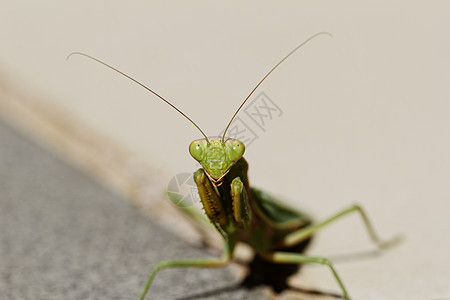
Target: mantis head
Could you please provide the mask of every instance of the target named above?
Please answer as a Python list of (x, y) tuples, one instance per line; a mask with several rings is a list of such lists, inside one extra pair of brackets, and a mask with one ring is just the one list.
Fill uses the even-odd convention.
[(201, 163), (205, 171), (209, 176), (212, 181), (216, 184), (220, 184), (223, 178), (234, 164), (242, 157), (245, 151), (245, 146), (240, 140), (229, 138), (223, 141), (222, 137), (211, 137), (208, 139), (199, 139), (192, 142), (189, 147), (189, 152), (194, 159)]

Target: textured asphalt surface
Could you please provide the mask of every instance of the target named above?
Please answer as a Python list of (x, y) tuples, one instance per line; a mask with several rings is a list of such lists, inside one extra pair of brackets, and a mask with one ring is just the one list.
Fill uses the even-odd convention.
[[(0, 118), (0, 299), (137, 299), (153, 265), (162, 259), (211, 256), (204, 250), (191, 247), (142, 215), (131, 205), (84, 174), (45, 150), (7, 125)], [(175, 269), (162, 271), (156, 278), (149, 299), (267, 299), (259, 289), (250, 291), (240, 288), (233, 288), (239, 283), (228, 268), (216, 269)]]

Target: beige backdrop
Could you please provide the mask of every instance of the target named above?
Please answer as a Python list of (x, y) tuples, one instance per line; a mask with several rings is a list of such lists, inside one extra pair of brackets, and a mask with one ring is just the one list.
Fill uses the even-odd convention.
[[(67, 114), (130, 149), (162, 174), (160, 191), (175, 174), (193, 171), (196, 166), (186, 150), (190, 141), (201, 136), (193, 126), (162, 102), (141, 88), (101, 66), (81, 57), (65, 58), (71, 51), (82, 51), (103, 59), (147, 84), (177, 105), (209, 135), (218, 135), (240, 103), (258, 81), (280, 58), (305, 39), (320, 31), (329, 31), (334, 37), (321, 36), (312, 41), (275, 71), (254, 95), (264, 92), (283, 113), (260, 128), (244, 113), (239, 115), (258, 137), (247, 149), (251, 182), (281, 196), (294, 205), (310, 212), (319, 220), (353, 202), (360, 202), (368, 211), (382, 237), (391, 237), (401, 232), (405, 238), (403, 244), (379, 257), (337, 262), (337, 267), (355, 299), (450, 299), (449, 219), (450, 175), (450, 70), (450, 2), (446, 1), (244, 1), (135, 1), (125, 5), (123, 1), (42, 1), (4, 2), (0, 11), (0, 73), (18, 87), (30, 90), (46, 99), (46, 105), (59, 107)], [(362, 252), (373, 249), (367, 238), (357, 217), (351, 217), (321, 232), (309, 253), (327, 256)], [(335, 283), (325, 268), (307, 267), (300, 279), (325, 289), (337, 290)]]

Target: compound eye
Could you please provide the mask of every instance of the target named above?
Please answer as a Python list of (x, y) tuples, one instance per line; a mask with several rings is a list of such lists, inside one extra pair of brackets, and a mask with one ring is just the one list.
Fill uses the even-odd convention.
[(191, 143), (189, 147), (189, 151), (192, 157), (196, 160), (200, 162), (202, 161), (205, 155), (206, 149), (206, 144), (207, 144), (206, 140), (202, 139), (200, 140), (196, 140)]
[(231, 161), (235, 162), (240, 159), (243, 155), (245, 151), (245, 146), (241, 141), (237, 140), (230, 140), (226, 141), (228, 159)]

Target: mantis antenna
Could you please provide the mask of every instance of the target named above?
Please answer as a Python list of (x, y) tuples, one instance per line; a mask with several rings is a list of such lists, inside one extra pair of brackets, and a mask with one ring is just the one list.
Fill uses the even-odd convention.
[(224, 141), (226, 133), (235, 117), (248, 100), (250, 97), (266, 78), (282, 63), (290, 56), (299, 49), (311, 40), (320, 35), (327, 35), (331, 37), (333, 36), (330, 33), (326, 32), (319, 32), (310, 37), (299, 45), (289, 53), (274, 66), (258, 83), (253, 89), (250, 93), (241, 104), (236, 111), (229, 122), (224, 132), (222, 137), (222, 141)]
[(71, 56), (76, 55), (80, 55), (86, 57), (95, 61), (113, 70), (127, 78), (136, 83), (156, 96), (166, 103), (183, 116), (193, 124), (202, 134), (205, 138), (208, 143), (209, 143), (209, 141), (207, 137), (197, 124), (184, 113), (174, 105), (157, 93), (143, 84), (136, 80), (130, 76), (106, 63), (96, 58), (81, 52), (72, 52), (67, 56), (66, 60), (68, 60)]

